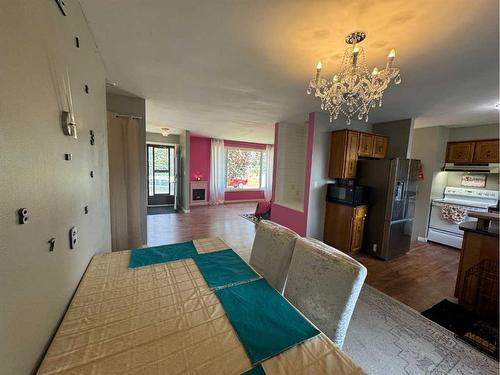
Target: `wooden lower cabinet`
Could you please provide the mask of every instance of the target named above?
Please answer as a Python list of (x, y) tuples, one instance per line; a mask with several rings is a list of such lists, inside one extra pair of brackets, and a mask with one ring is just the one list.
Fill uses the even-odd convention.
[(324, 242), (337, 249), (347, 253), (359, 251), (362, 247), (365, 221), (367, 213), (367, 206), (360, 206), (356, 207), (332, 202), (327, 202), (325, 218), (324, 235)]

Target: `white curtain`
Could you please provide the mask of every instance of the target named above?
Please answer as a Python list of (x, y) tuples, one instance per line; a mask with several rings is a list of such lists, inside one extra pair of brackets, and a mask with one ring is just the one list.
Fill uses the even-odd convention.
[(271, 200), (272, 196), (273, 174), (274, 149), (273, 145), (267, 145), (264, 157), (264, 172), (263, 174), (264, 190), (265, 200)]
[(210, 184), (210, 203), (215, 205), (224, 203), (225, 195), (225, 154), (224, 141), (220, 139), (211, 139), (211, 161)]

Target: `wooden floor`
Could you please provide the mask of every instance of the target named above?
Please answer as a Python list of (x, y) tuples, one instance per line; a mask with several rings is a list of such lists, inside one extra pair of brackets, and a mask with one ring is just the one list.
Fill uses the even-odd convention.
[[(356, 259), (366, 266), (368, 270), (367, 283), (396, 299), (419, 311), (427, 309), (445, 298), (453, 300), (453, 295), (460, 254), (458, 250), (430, 243), (421, 243), (417, 242), (412, 245), (412, 249), (404, 256), (388, 261), (383, 261), (366, 254), (357, 254)], [(249, 258), (255, 232), (255, 225), (238, 215), (255, 211), (255, 203), (240, 203), (217, 206), (194, 207), (189, 214), (177, 214), (155, 215), (148, 216), (148, 245), (153, 246), (184, 241), (201, 238), (219, 236), (225, 240), (245, 261)]]
[(377, 259), (368, 254), (360, 253), (355, 258), (367, 267), (368, 271), (366, 282), (372, 286), (420, 312), (431, 307), (445, 298), (454, 301), (454, 291), (460, 256), (460, 251), (456, 249), (431, 243), (414, 242), (408, 253), (395, 259), (386, 261)]
[(215, 206), (207, 206), (191, 207), (191, 212), (186, 214), (182, 213), (161, 215), (148, 215), (148, 246), (153, 246), (209, 237), (214, 237), (218, 236), (222, 238), (244, 259), (248, 261), (255, 234), (255, 224), (239, 216), (241, 214), (255, 212), (256, 203), (237, 203)]

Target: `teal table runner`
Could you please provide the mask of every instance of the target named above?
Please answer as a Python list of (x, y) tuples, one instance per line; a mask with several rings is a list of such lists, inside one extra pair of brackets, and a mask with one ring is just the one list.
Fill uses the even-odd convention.
[(252, 370), (247, 371), (240, 375), (266, 375), (266, 374), (262, 366), (262, 365), (259, 364), (251, 369)]
[(129, 263), (129, 268), (134, 268), (184, 259), (193, 259), (197, 265), (210, 288), (218, 288), (258, 279), (261, 277), (251, 269), (246, 262), (241, 259), (232, 249), (223, 250), (210, 253), (198, 254), (192, 241), (182, 243), (153, 247), (149, 248), (132, 250)]
[(252, 363), (255, 367), (244, 374), (251, 375), (265, 375), (261, 362), (321, 333), (313, 326), (280, 294), (263, 279), (244, 261), (231, 249), (223, 250), (202, 254), (198, 253), (192, 241), (182, 243), (132, 250), (129, 263), (129, 268), (134, 268), (184, 259), (193, 259), (198, 267), (209, 287), (214, 289), (233, 327), (237, 333)]
[(207, 283), (210, 288), (218, 288), (232, 285), (244, 282), (260, 279), (260, 276), (252, 270), (250, 266), (244, 261), (232, 250), (228, 249), (211, 253), (201, 254), (194, 257), (193, 258), (204, 277)]
[(281, 295), (264, 280), (259, 280), (221, 289), (215, 291), (233, 327), (237, 333), (251, 361), (255, 365), (321, 333), (313, 326)]
[(128, 268), (135, 268), (150, 265), (174, 261), (184, 259), (193, 258), (198, 254), (192, 240), (187, 242), (179, 243), (169, 245), (165, 245), (141, 249), (132, 249)]

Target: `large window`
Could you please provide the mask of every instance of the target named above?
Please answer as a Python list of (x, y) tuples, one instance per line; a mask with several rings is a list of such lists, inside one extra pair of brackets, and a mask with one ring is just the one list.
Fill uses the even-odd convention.
[(263, 151), (251, 149), (226, 148), (226, 190), (262, 189), (262, 173)]

